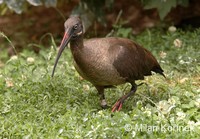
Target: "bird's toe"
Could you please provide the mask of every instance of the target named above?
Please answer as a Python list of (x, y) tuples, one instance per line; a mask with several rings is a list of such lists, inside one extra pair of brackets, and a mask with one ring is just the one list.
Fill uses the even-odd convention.
[(112, 109), (112, 112), (119, 111), (121, 110), (123, 103), (123, 101), (119, 100), (114, 104), (114, 105)]

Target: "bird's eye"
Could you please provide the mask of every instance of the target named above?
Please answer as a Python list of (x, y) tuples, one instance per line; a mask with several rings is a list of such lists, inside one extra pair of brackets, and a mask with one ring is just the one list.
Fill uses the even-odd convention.
[(76, 26), (75, 24), (73, 28), (76, 30), (78, 27), (77, 23)]

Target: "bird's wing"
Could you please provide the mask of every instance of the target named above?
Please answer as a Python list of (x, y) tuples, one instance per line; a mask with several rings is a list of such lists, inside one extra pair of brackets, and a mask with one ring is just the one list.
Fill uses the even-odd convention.
[(133, 80), (144, 79), (144, 76), (151, 75), (151, 71), (155, 71), (155, 69), (160, 69), (162, 73), (163, 72), (159, 65), (157, 61), (151, 53), (146, 49), (142, 47), (130, 40), (126, 39), (120, 39), (116, 38), (117, 40), (116, 42), (115, 39), (110, 39), (110, 47), (109, 49), (111, 57), (113, 60), (113, 65), (116, 69), (120, 75), (120, 76), (126, 78), (128, 82), (129, 81)]

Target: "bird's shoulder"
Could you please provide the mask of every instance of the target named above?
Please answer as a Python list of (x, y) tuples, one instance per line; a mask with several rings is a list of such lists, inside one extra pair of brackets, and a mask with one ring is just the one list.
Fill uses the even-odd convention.
[(138, 79), (143, 79), (144, 77), (141, 71), (143, 66), (141, 61), (144, 61), (144, 57), (145, 53), (143, 47), (142, 47), (133, 41), (128, 39), (122, 38), (112, 38), (111, 40), (112, 44), (110, 45), (109, 52), (111, 56), (113, 59), (113, 65), (121, 76), (125, 78), (127, 78), (127, 80), (133, 79), (137, 80)]

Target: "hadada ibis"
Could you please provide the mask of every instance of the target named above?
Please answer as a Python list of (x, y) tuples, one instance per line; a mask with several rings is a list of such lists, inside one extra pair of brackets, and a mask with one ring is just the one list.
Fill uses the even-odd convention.
[(75, 68), (82, 77), (90, 82), (94, 85), (98, 92), (100, 96), (101, 104), (102, 108), (106, 108), (107, 104), (105, 99), (104, 90), (106, 88), (114, 87), (114, 86), (126, 83), (130, 83), (132, 86), (130, 92), (120, 98), (114, 105), (111, 112), (118, 111), (121, 109), (124, 102), (127, 98), (135, 93), (137, 89), (136, 80), (143, 80), (145, 76), (152, 75), (152, 71), (160, 74), (164, 76), (162, 69), (155, 58), (148, 50), (129, 39), (116, 37), (99, 38), (95, 38), (84, 41), (83, 38), (83, 26), (81, 20), (77, 17), (70, 17), (64, 22), (65, 31), (55, 62), (52, 74), (52, 78), (54, 76), (54, 72), (59, 59), (64, 49), (69, 42), (70, 44), (70, 48), (73, 56)]

